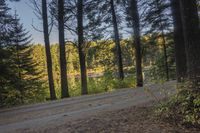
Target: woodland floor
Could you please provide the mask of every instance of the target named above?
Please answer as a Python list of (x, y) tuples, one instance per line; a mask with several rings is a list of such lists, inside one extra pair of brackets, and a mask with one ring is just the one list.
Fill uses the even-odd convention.
[(50, 102), (39, 104), (18, 107), (6, 109), (0, 109), (0, 132), (5, 133), (9, 132), (16, 133), (74, 133), (199, 133), (200, 131), (193, 129), (187, 129), (183, 127), (179, 126), (175, 124), (169, 124), (155, 117), (153, 109), (155, 105), (158, 105), (158, 102), (170, 96), (175, 93), (175, 81), (171, 81), (164, 84), (157, 84), (147, 85), (143, 88), (129, 89), (121, 89), (117, 91), (109, 93), (88, 96), (84, 96), (72, 98)]

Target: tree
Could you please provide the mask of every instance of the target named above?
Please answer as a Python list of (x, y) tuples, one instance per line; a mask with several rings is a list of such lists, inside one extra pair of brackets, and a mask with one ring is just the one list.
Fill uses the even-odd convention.
[(136, 61), (136, 72), (137, 82), (137, 86), (142, 87), (143, 85), (142, 67), (142, 62), (141, 47), (141, 43), (140, 26), (140, 22), (139, 15), (138, 11), (137, 0), (131, 0), (130, 7), (130, 11), (131, 9), (130, 13), (132, 14), (130, 14), (132, 22), (134, 34), (134, 39), (135, 49), (136, 53), (135, 51)]
[[(87, 71), (86, 62), (87, 50), (89, 49), (90, 43), (91, 41), (95, 41), (101, 38), (101, 32), (95, 27), (99, 26), (99, 18), (98, 20), (90, 19), (94, 16), (91, 16), (91, 15), (95, 9), (96, 11), (95, 4), (96, 6), (96, 1), (86, 0), (85, 1), (79, 0), (76, 2), (76, 0), (67, 0), (69, 1), (65, 1), (64, 11), (65, 10), (66, 11), (64, 17), (64, 24), (66, 31), (70, 32), (75, 37), (71, 39), (72, 38), (67, 38), (66, 41), (72, 43), (78, 49), (81, 78), (81, 90), (82, 94), (87, 94)], [(51, 12), (54, 17), (58, 20), (58, 17), (56, 13), (57, 9), (57, 1), (53, 0), (51, 4)]]
[(52, 61), (50, 49), (49, 33), (49, 29), (48, 24), (49, 26), (48, 20), (47, 9), (47, 5), (46, 0), (42, 0), (42, 11), (43, 29), (44, 37), (45, 45), (46, 57), (47, 67), (48, 79), (50, 92), (50, 96), (51, 100), (55, 100), (56, 98), (55, 90), (54, 85), (53, 75), (52, 66)]
[(199, 21), (197, 7), (197, 2), (194, 0), (190, 1), (186, 0), (180, 0), (181, 9), (182, 15), (183, 29), (185, 45), (186, 54), (187, 64), (187, 69), (189, 84), (189, 86), (188, 86), (194, 93), (199, 95), (200, 91), (200, 84), (199, 86), (200, 80), (200, 60), (199, 56), (200, 50), (200, 34)]
[[(43, 32), (45, 45), (46, 63), (45, 62), (47, 69), (48, 81), (50, 93), (50, 98), (51, 100), (55, 100), (56, 98), (54, 82), (53, 78), (52, 61), (52, 57), (50, 49), (50, 45), (49, 36), (53, 26), (53, 20), (51, 15), (49, 18), (48, 13), (47, 3), (46, 0), (41, 2), (37, 0), (30, 0), (33, 9), (35, 14), (39, 20), (41, 20), (43, 24), (43, 31), (38, 28), (36, 28), (32, 23), (33, 28), (37, 31), (39, 32)], [(49, 20), (51, 21), (49, 24)]]
[(61, 96), (62, 98), (69, 97), (68, 87), (67, 76), (66, 62), (65, 43), (64, 26), (64, 13), (65, 15), (64, 8), (64, 0), (58, 0), (58, 23), (59, 37), (59, 41), (60, 57), (60, 68), (61, 78), (60, 76), (61, 80)]
[(118, 27), (118, 26), (115, 10), (114, 1), (112, 0), (110, 0), (110, 4), (112, 17), (112, 22), (114, 30), (114, 37), (117, 51), (117, 55), (118, 69), (119, 77), (122, 81), (124, 79), (123, 64), (122, 60), (122, 56), (120, 42)]
[[(112, 37), (114, 38), (115, 46), (114, 51), (115, 49), (115, 58), (117, 63), (118, 71), (118, 76), (120, 80), (124, 79), (123, 64), (121, 47), (120, 40), (119, 28), (120, 18), (121, 20), (119, 13), (120, 14), (117, 9), (118, 4), (115, 4), (119, 1), (109, 0), (105, 0), (101, 1), (97, 0), (89, 0), (84, 3), (86, 3), (85, 6), (86, 13), (85, 13), (89, 22), (85, 28), (84, 27), (85, 31), (84, 33), (88, 36), (87, 32), (89, 29), (90, 36), (94, 36), (92, 41), (97, 41), (98, 37), (100, 41), (100, 39), (104, 39), (104, 44), (102, 43), (103, 41), (99, 44), (97, 45), (105, 45), (108, 40), (109, 36), (110, 38)], [(94, 28), (96, 30), (91, 30)], [(113, 27), (113, 30), (110, 28)]]
[(171, 4), (173, 20), (174, 28), (174, 38), (176, 59), (176, 69), (177, 81), (180, 82), (187, 78), (187, 73), (186, 56), (184, 40), (183, 29), (183, 24), (181, 19), (180, 4), (178, 0), (171, 0)]
[(0, 46), (1, 56), (0, 60), (1, 74), (0, 78), (1, 86), (1, 106), (10, 105), (20, 104), (28, 102), (33, 100), (34, 102), (41, 100), (41, 97), (44, 97), (44, 90), (42, 87), (42, 83), (38, 75), (40, 72), (35, 69), (36, 64), (33, 60), (31, 54), (32, 49), (30, 44), (31, 40), (31, 37), (28, 32), (24, 29), (22, 24), (19, 22), (20, 20), (17, 15), (13, 16), (9, 13), (10, 9), (4, 1), (0, 1), (0, 14), (1, 18), (0, 23), (1, 30), (0, 35)]
[(22, 24), (20, 24), (20, 20), (17, 15), (15, 12), (15, 17), (14, 17), (12, 26), (13, 30), (11, 31), (12, 33), (10, 37), (9, 51), (10, 50), (12, 54), (10, 60), (12, 60), (12, 68), (15, 73), (16, 76), (14, 80), (13, 78), (12, 84), (14, 85), (14, 88), (20, 92), (20, 95), (21, 103), (23, 103), (25, 102), (25, 98), (29, 99), (29, 97), (32, 97), (33, 93), (33, 92), (38, 93), (42, 92), (42, 83), (43, 82), (39, 81), (40, 77), (38, 77), (39, 73), (35, 68), (36, 64), (37, 65), (33, 60), (31, 56), (31, 51), (32, 51), (30, 43), (31, 43), (31, 37), (28, 32), (24, 29)]
[(158, 34), (157, 38), (160, 38), (162, 41), (163, 50), (164, 64), (165, 70), (166, 80), (169, 80), (169, 66), (168, 62), (167, 47), (166, 35), (167, 31), (170, 31), (171, 23), (171, 17), (170, 19), (168, 12), (169, 14), (169, 6), (168, 1), (160, 0), (154, 0), (150, 1), (145, 1), (145, 5), (146, 3), (148, 6), (146, 13), (147, 13), (145, 18), (144, 21), (146, 21), (148, 25), (150, 25), (149, 31), (147, 32), (153, 33), (151, 32), (156, 32)]
[(10, 59), (12, 54), (8, 49), (9, 37), (11, 36), (12, 26), (12, 19), (13, 19), (9, 12), (10, 8), (7, 5), (5, 1), (6, 0), (1, 0), (0, 3), (0, 39), (0, 88), (1, 86), (0, 93), (0, 102), (1, 100), (0, 106), (4, 106), (5, 102), (7, 98), (8, 97), (3, 94), (9, 93), (8, 92), (12, 87), (11, 83), (10, 85), (11, 80), (10, 77), (14, 78), (12, 68), (11, 70), (12, 62), (8, 59)]
[(79, 59), (80, 63), (81, 77), (81, 81), (82, 95), (89, 93), (87, 91), (87, 80), (86, 63), (85, 59), (86, 55), (84, 51), (84, 42), (83, 27), (84, 29), (83, 24), (83, 4), (84, 6), (83, 0), (78, 0), (77, 7), (77, 20), (78, 24), (77, 22), (78, 38), (78, 43)]

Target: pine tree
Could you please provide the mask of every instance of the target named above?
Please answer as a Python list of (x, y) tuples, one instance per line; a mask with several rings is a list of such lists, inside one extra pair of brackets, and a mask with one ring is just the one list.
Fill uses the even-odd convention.
[(47, 13), (47, 5), (46, 0), (42, 0), (42, 10), (43, 26), (43, 31), (44, 35), (45, 47), (46, 57), (47, 67), (48, 79), (50, 92), (50, 96), (51, 100), (55, 100), (56, 98), (55, 90), (54, 85), (53, 75), (52, 66), (52, 61), (50, 48), (49, 33), (48, 19), (47, 16), (48, 16)]
[(35, 15), (39, 18), (38, 19), (42, 21), (43, 27), (43, 31), (39, 30), (35, 27), (33, 28), (39, 31), (43, 32), (44, 37), (45, 49), (46, 59), (46, 63), (48, 79), (49, 90), (50, 94), (50, 98), (51, 100), (55, 100), (56, 98), (54, 82), (53, 74), (52, 61), (52, 55), (50, 49), (50, 42), (49, 38), (53, 24), (53, 20), (51, 16), (49, 14), (48, 16), (48, 11), (49, 11), (47, 6), (49, 3), (45, 0), (30, 0), (32, 7), (34, 10)]
[(65, 43), (64, 25), (64, 18), (65, 14), (64, 7), (64, 0), (58, 0), (58, 22), (59, 38), (59, 44), (60, 48), (59, 46), (60, 52), (60, 68), (61, 78), (60, 76), (61, 80), (61, 97), (64, 98), (69, 97), (68, 87), (67, 76), (66, 62)]
[[(80, 69), (81, 75), (80, 73), (81, 79), (81, 92), (83, 95), (88, 93), (87, 86), (87, 73), (86, 58), (86, 54), (87, 50), (90, 46), (88, 45), (90, 41), (95, 41), (101, 38), (101, 34), (100, 30), (97, 30), (97, 27), (100, 25), (98, 20), (92, 19), (91, 13), (92, 15), (96, 9), (95, 10), (96, 1), (84, 0), (85, 1), (79, 0), (76, 3), (76, 0), (69, 0), (65, 2), (64, 6), (65, 10), (64, 14), (65, 25), (65, 29), (71, 33), (75, 36), (76, 36), (75, 40), (71, 40), (67, 37), (67, 41), (73, 42), (73, 43), (78, 50), (79, 58)], [(58, 2), (54, 0), (51, 4), (51, 12), (54, 17), (58, 20), (57, 10), (58, 10), (57, 6)]]
[(7, 98), (8, 97), (4, 94), (8, 94), (9, 91), (12, 90), (13, 87), (11, 83), (11, 78), (15, 78), (14, 73), (12, 69), (12, 63), (10, 59), (12, 55), (11, 51), (9, 51), (8, 46), (9, 42), (10, 43), (9, 39), (11, 35), (12, 27), (12, 21), (13, 19), (10, 13), (9, 14), (10, 9), (7, 5), (5, 1), (6, 0), (1, 0), (0, 3), (0, 40), (0, 88), (0, 102), (1, 100), (0, 106), (4, 106), (6, 104), (5, 102)]
[(162, 41), (163, 50), (164, 64), (165, 70), (166, 80), (169, 80), (169, 66), (168, 62), (167, 47), (166, 35), (169, 30), (171, 26), (171, 19), (169, 13), (169, 5), (168, 1), (162, 0), (154, 0), (150, 1), (145, 1), (145, 4), (149, 5), (146, 11), (146, 15), (144, 21), (149, 25), (148, 29), (149, 27), (148, 33), (158, 33), (157, 38), (160, 38)]
[(84, 51), (84, 36), (83, 17), (83, 13), (84, 5), (83, 0), (78, 0), (77, 7), (77, 27), (78, 39), (78, 43), (79, 59), (80, 63), (81, 77), (81, 86), (82, 90), (81, 88), (82, 95), (88, 94), (87, 85), (87, 76), (86, 59), (86, 53)]
[(182, 15), (181, 13), (183, 25), (184, 40), (185, 44), (186, 55), (187, 63), (187, 69), (189, 84), (190, 85), (188, 86), (192, 93), (193, 91), (195, 95), (199, 96), (200, 92), (200, 66), (200, 60), (199, 56), (200, 50), (200, 30), (199, 26), (200, 24), (198, 16), (197, 6), (197, 2), (194, 0), (189, 1), (187, 0), (180, 0), (181, 9)]
[(0, 60), (0, 70), (1, 76), (0, 74), (1, 89), (0, 94), (1, 102), (1, 106), (18, 104), (26, 102), (43, 100), (41, 98), (45, 96), (44, 90), (42, 87), (42, 82), (38, 81), (39, 77), (37, 75), (40, 73), (35, 70), (35, 64), (32, 59), (31, 54), (31, 47), (30, 45), (31, 37), (25, 29), (24, 29), (22, 24), (20, 24), (19, 19), (16, 14), (12, 16), (9, 11), (10, 11), (5, 1), (6, 0), (2, 0), (0, 3), (0, 29), (1, 27), (0, 34), (0, 55), (1, 53)]
[(133, 29), (134, 33), (133, 37), (134, 36), (135, 47), (136, 59), (136, 72), (137, 82), (137, 86), (141, 87), (143, 86), (143, 82), (142, 67), (142, 62), (141, 47), (141, 43), (140, 22), (139, 14), (138, 9), (138, 5), (137, 7), (138, 1), (136, 0), (131, 0), (130, 5), (130, 13)]
[(120, 43), (120, 39), (119, 34), (118, 25), (116, 16), (115, 5), (114, 0), (110, 0), (110, 4), (112, 17), (112, 22), (114, 30), (114, 36), (117, 52), (117, 57), (118, 67), (119, 79), (123, 80), (124, 78), (123, 66), (122, 55)]
[(183, 28), (183, 23), (181, 17), (180, 4), (178, 0), (171, 0), (171, 4), (172, 12), (174, 27), (174, 40), (175, 44), (176, 64), (176, 73), (177, 81), (180, 82), (185, 81), (183, 80), (187, 78), (187, 71), (186, 54), (184, 41)]
[[(96, 41), (101, 39), (108, 40), (108, 37), (112, 37), (115, 43), (115, 59), (117, 63), (118, 71), (118, 75), (119, 79), (123, 79), (124, 77), (123, 67), (122, 58), (121, 46), (120, 42), (119, 25), (120, 19), (119, 14), (117, 8), (116, 10), (117, 1), (113, 0), (108, 0), (110, 1), (104, 0), (101, 1), (97, 0), (87, 0), (85, 1), (84, 2), (84, 23), (84, 38), (87, 42), (92, 41)], [(111, 28), (112, 26), (113, 30)]]
[(10, 59), (12, 62), (12, 69), (15, 74), (14, 78), (12, 78), (12, 82), (11, 83), (16, 90), (20, 93), (19, 98), (20, 96), (21, 103), (23, 103), (31, 97), (37, 93), (44, 93), (42, 87), (42, 82), (39, 81), (40, 76), (39, 78), (38, 76), (40, 72), (39, 72), (34, 68), (37, 64), (33, 62), (31, 55), (32, 50), (30, 45), (31, 41), (31, 37), (28, 32), (24, 29), (22, 24), (20, 24), (20, 20), (17, 15), (16, 13), (15, 15), (12, 24), (12, 29), (10, 39), (10, 43), (8, 48), (10, 52), (11, 50), (12, 55)]

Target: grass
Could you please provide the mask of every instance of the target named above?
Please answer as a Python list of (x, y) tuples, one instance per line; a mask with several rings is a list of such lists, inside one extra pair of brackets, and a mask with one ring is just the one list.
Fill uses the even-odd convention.
[[(135, 78), (133, 76), (125, 77), (125, 79), (124, 80), (120, 80), (115, 77), (112, 74), (108, 73), (110, 74), (105, 74), (104, 76), (96, 78), (88, 78), (88, 94), (96, 94), (101, 93), (115, 91), (113, 90), (124, 88), (131, 88), (135, 87)], [(80, 96), (81, 94), (81, 84), (79, 79), (74, 80), (74, 78), (72, 82), (69, 82), (69, 88), (70, 96)]]

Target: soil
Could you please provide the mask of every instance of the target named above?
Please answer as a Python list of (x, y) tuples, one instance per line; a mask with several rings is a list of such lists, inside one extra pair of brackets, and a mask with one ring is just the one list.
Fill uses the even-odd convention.
[(46, 129), (34, 130), (26, 129), (17, 131), (20, 133), (24, 132), (31, 133), (199, 133), (200, 131), (200, 130), (192, 128), (190, 129), (186, 128), (182, 126), (175, 125), (164, 122), (154, 115), (154, 110), (153, 106), (149, 106), (151, 107), (132, 107), (115, 111), (111, 111), (106, 113), (101, 113), (90, 117), (69, 122), (66, 123), (58, 126), (50, 127), (44, 128)]

